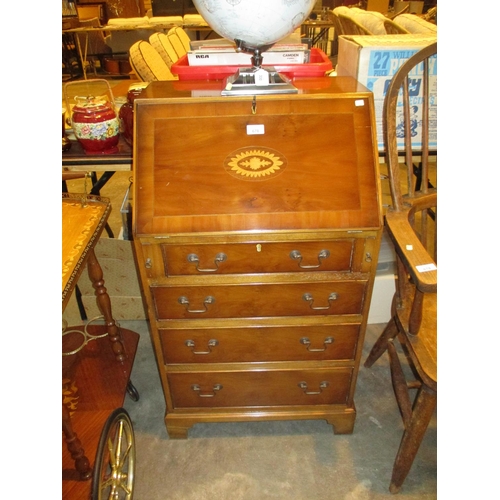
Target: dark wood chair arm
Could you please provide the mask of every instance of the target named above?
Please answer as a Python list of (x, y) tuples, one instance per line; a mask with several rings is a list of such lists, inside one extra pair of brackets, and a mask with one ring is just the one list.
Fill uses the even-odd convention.
[(415, 233), (409, 222), (408, 217), (410, 211), (394, 212), (389, 210), (386, 215), (386, 225), (390, 235), (394, 243), (396, 252), (405, 265), (417, 288), (421, 291), (427, 293), (437, 293), (437, 267), (435, 261), (429, 254)]

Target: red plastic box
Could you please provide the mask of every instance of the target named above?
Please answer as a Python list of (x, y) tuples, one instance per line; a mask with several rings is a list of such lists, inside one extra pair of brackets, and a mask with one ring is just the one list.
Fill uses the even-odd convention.
[[(232, 65), (216, 66), (189, 66), (188, 62), (187, 55), (183, 55), (177, 62), (172, 65), (171, 70), (174, 75), (178, 75), (179, 80), (218, 80), (234, 74), (243, 66)], [(327, 55), (321, 50), (313, 47), (310, 54), (310, 62), (302, 64), (276, 65), (272, 65), (277, 71), (285, 75), (290, 79), (304, 77), (312, 77), (325, 76), (326, 72), (333, 70), (332, 64)], [(264, 63), (263, 67), (267, 67)]]

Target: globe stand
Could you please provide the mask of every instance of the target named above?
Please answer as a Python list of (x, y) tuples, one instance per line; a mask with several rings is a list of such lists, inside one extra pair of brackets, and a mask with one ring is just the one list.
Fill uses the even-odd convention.
[(235, 39), (237, 52), (244, 52), (252, 54), (252, 68), (241, 68), (233, 75), (226, 78), (224, 88), (220, 94), (224, 96), (250, 95), (279, 94), (283, 94), (298, 93), (298, 90), (286, 76), (276, 71), (274, 67), (262, 68), (263, 53), (273, 45), (268, 45), (257, 47), (248, 45), (244, 41)]

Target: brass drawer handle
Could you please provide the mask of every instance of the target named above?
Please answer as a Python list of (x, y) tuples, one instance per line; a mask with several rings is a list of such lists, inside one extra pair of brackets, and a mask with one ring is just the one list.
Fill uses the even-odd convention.
[(332, 344), (334, 341), (333, 337), (326, 337), (323, 343), (324, 344), (324, 348), (312, 348), (310, 347), (311, 343), (309, 338), (307, 337), (303, 337), (300, 339), (300, 343), (306, 346), (307, 346), (307, 350), (310, 352), (322, 352), (326, 351), (327, 347), (327, 345)]
[(317, 257), (318, 261), (318, 265), (302, 265), (302, 256), (299, 250), (292, 250), (289, 255), (291, 259), (299, 261), (298, 266), (302, 269), (315, 269), (321, 267), (321, 260), (330, 257), (330, 253), (329, 250), (324, 249), (319, 252)]
[(197, 384), (193, 384), (191, 387), (192, 390), (198, 393), (198, 396), (204, 398), (209, 398), (214, 397), (216, 396), (216, 392), (221, 390), (223, 388), (222, 384), (215, 384), (212, 389), (212, 393), (202, 393), (201, 390), (200, 386)]
[(215, 268), (200, 268), (199, 266), (200, 262), (199, 258), (196, 254), (192, 253), (187, 256), (188, 262), (196, 264), (196, 270), (200, 272), (214, 272), (218, 271), (220, 263), (227, 260), (227, 255), (223, 253), (217, 253), (214, 260)]
[(316, 395), (321, 394), (326, 387), (328, 387), (329, 383), (328, 381), (322, 381), (319, 386), (320, 391), (307, 391), (308, 386), (306, 382), (302, 381), (298, 385), (304, 392), (307, 395)]
[(218, 345), (218, 340), (214, 339), (209, 340), (208, 345), (208, 351), (196, 351), (195, 348), (195, 343), (193, 340), (189, 339), (185, 341), (185, 345), (191, 350), (193, 354), (198, 355), (203, 355), (210, 354), (212, 351), (211, 347), (212, 348)]
[(334, 292), (333, 292), (329, 295), (328, 300), (328, 306), (319, 306), (313, 307), (314, 299), (311, 293), (306, 293), (302, 296), (303, 300), (309, 302), (310, 308), (314, 310), (329, 310), (332, 304), (332, 301), (337, 300), (338, 296), (338, 294)]
[(205, 305), (204, 309), (189, 309), (189, 305), (190, 303), (188, 298), (184, 296), (182, 296), (178, 298), (178, 303), (185, 306), (187, 312), (192, 313), (203, 313), (208, 312), (208, 308), (206, 307), (210, 304), (212, 304), (215, 302), (215, 298), (212, 296), (207, 296), (204, 300), (203, 304)]

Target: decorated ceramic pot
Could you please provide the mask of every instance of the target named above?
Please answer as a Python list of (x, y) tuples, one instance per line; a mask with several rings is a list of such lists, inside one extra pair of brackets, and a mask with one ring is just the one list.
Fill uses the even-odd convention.
[(66, 129), (66, 108), (62, 108), (62, 152), (68, 151), (71, 147), (71, 142), (68, 137), (67, 138), (65, 127)]
[(121, 106), (119, 114), (122, 134), (126, 142), (131, 146), (133, 142), (133, 133), (134, 101), (141, 93), (148, 84), (140, 83), (138, 84), (132, 84), (129, 88), (127, 96), (127, 102)]
[(120, 126), (118, 117), (112, 105), (109, 101), (94, 98), (92, 95), (86, 98), (75, 98), (77, 102), (73, 109), (72, 118), (72, 125), (75, 136), (82, 146), (87, 154), (110, 154), (118, 151), (117, 147), (119, 140)]

